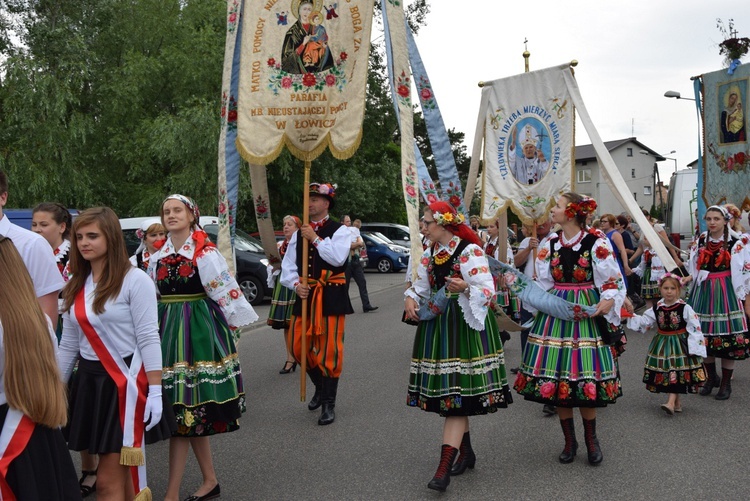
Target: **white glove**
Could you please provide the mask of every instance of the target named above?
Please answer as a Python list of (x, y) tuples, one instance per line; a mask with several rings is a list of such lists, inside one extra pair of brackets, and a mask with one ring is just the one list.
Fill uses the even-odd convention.
[(150, 422), (146, 426), (145, 430), (148, 431), (157, 425), (161, 419), (163, 410), (162, 393), (162, 385), (149, 385), (149, 391), (145, 407), (144, 416), (144, 423)]

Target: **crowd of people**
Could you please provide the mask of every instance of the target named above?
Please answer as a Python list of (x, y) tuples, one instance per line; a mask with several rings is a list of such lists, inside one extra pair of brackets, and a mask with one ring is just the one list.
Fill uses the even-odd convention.
[[(204, 478), (187, 501), (214, 499), (222, 494), (209, 442), (212, 435), (235, 431), (246, 408), (242, 371), (237, 349), (240, 328), (258, 320), (218, 250), (200, 226), (200, 210), (191, 198), (177, 193), (164, 198), (157, 217), (144, 222), (138, 233), (142, 245), (129, 257), (116, 213), (107, 207), (87, 208), (73, 222), (64, 206), (46, 202), (34, 208), (32, 232), (13, 225), (1, 211), (8, 199), (8, 179), (0, 170), (0, 368), (0, 454), (6, 467), (0, 476), (0, 492), (18, 499), (79, 499), (95, 492), (102, 499), (152, 499), (145, 468), (146, 444), (169, 439), (169, 475), (165, 499), (177, 500), (191, 448)], [(523, 226), (524, 238), (514, 252), (496, 220), (481, 233), (446, 201), (427, 205), (420, 222), (424, 254), (408, 268), (403, 320), (416, 325), (405, 404), (443, 417), (442, 446), (430, 489), (445, 491), (452, 479), (475, 467), (479, 458), (471, 443), (470, 417), (494, 413), (513, 403), (513, 391), (526, 400), (543, 404), (545, 414), (558, 416), (563, 435), (560, 463), (574, 462), (579, 448), (574, 411), (581, 415), (586, 456), (591, 466), (600, 464), (604, 457), (597, 433), (597, 410), (615, 402), (622, 393), (618, 364), (624, 324), (634, 331), (655, 330), (644, 364), (643, 381), (648, 391), (667, 395), (661, 407), (668, 416), (683, 412), (683, 394), (696, 393), (723, 401), (731, 397), (734, 363), (750, 356), (747, 317), (750, 312), (750, 236), (743, 233), (737, 208), (711, 205), (704, 216), (708, 230), (696, 236), (688, 259), (669, 271), (625, 216), (603, 215), (595, 222), (596, 201), (572, 192), (559, 196), (547, 219)], [(309, 188), (309, 224), (292, 215), (284, 217), (284, 239), (278, 244), (281, 261), (268, 275), (274, 292), (267, 324), (284, 333), (287, 355), (281, 374), (288, 374), (303, 364), (315, 390), (307, 408), (320, 411), (318, 425), (332, 425), (343, 366), (346, 316), (354, 312), (348, 293), (349, 277), (359, 282), (363, 312), (373, 311), (358, 260), (363, 240), (347, 215), (340, 224), (329, 216), (336, 199), (336, 185), (313, 182)], [(516, 325), (521, 333), (522, 356), (509, 382), (503, 344), (510, 337), (499, 326)], [(540, 289), (575, 312), (567, 318), (528, 296), (521, 301), (518, 279)], [(648, 304), (637, 312), (628, 298), (627, 276), (640, 278), (640, 293)], [(81, 475), (78, 480), (69, 451), (81, 452)], [(516, 267), (524, 274), (498, 271), (498, 266)]]

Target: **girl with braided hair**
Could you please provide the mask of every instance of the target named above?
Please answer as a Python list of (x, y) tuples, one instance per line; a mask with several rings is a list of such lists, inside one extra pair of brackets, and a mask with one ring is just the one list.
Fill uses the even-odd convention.
[[(745, 312), (750, 301), (747, 292), (750, 288), (743, 278), (745, 265), (747, 261), (746, 244), (733, 235), (729, 228), (730, 215), (724, 207), (713, 205), (706, 210), (705, 219), (708, 229), (700, 235), (692, 247), (688, 268), (690, 275), (695, 282), (688, 303), (696, 312), (701, 322), (701, 329), (707, 340), (707, 355), (704, 360), (708, 379), (699, 394), (707, 397), (718, 386), (717, 400), (727, 400), (731, 394), (731, 381), (735, 360), (745, 360), (750, 354), (750, 338), (747, 334), (748, 326)], [(717, 374), (716, 357), (721, 359), (721, 377)]]
[[(577, 321), (566, 321), (539, 311), (533, 322), (514, 387), (525, 399), (556, 406), (565, 439), (565, 447), (559, 457), (561, 464), (574, 461), (578, 445), (575, 435), (573, 408), (578, 407), (582, 416), (589, 464), (598, 465), (603, 458), (596, 432), (596, 408), (615, 402), (621, 394), (619, 375), (611, 348), (603, 341), (599, 323), (593, 319), (582, 315)], [(605, 234), (598, 230), (587, 230), (585, 218), (597, 208), (594, 200), (575, 193), (566, 193), (560, 197), (551, 211), (552, 222), (561, 225), (561, 230), (550, 235), (541, 246), (535, 264), (538, 285), (550, 293), (573, 303), (596, 306), (595, 316), (602, 316), (607, 324), (618, 326), (620, 322), (620, 310), (625, 300), (625, 288), (622, 275), (611, 245)]]

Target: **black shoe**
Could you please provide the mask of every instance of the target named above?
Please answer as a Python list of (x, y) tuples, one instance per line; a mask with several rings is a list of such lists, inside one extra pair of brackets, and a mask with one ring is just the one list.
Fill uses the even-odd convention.
[(726, 400), (730, 398), (732, 390), (731, 384), (731, 380), (733, 375), (733, 369), (726, 369), (722, 368), (722, 376), (720, 384), (720, 388), (715, 398), (717, 400)]
[(708, 363), (704, 363), (706, 371), (706, 380), (698, 393), (702, 396), (706, 396), (710, 395), (714, 388), (720, 386), (721, 380), (716, 371), (716, 363)]
[(220, 486), (218, 483), (210, 492), (202, 496), (192, 495), (188, 497), (183, 501), (203, 501), (213, 499), (220, 497)]
[(466, 469), (474, 469), (476, 462), (476, 456), (471, 446), (470, 436), (470, 432), (465, 432), (462, 438), (462, 441), (459, 450), (459, 454), (458, 458), (451, 468), (450, 473), (453, 477), (464, 473)]
[(287, 374), (291, 372), (296, 372), (297, 362), (295, 361), (289, 362), (291, 361), (286, 361), (283, 368), (279, 371), (279, 374)]
[(565, 437), (565, 446), (559, 457), (559, 461), (564, 464), (568, 464), (574, 461), (577, 451), (578, 444), (575, 435), (575, 430), (573, 418), (559, 420)]
[(459, 451), (455, 448), (443, 443), (440, 462), (437, 470), (434, 476), (428, 484), (427, 488), (443, 492), (444, 492), (450, 483), (450, 470), (455, 459)]
[(596, 433), (596, 419), (589, 420), (583, 419), (585, 439), (588, 455), (588, 461), (590, 465), (597, 466), (602, 462), (603, 456), (599, 442)]
[(543, 413), (546, 415), (551, 416), (556, 414), (556, 407), (550, 404), (545, 404), (543, 407)]
[(97, 476), (97, 470), (81, 470), (82, 475), (79, 482), (82, 498), (85, 498), (95, 492), (96, 492), (96, 481), (90, 486), (84, 484), (85, 479), (90, 476)]
[(308, 374), (313, 383), (315, 387), (315, 392), (308, 405), (308, 409), (312, 411), (317, 409), (321, 406), (322, 402), (322, 380), (323, 378), (322, 373), (318, 367), (308, 370)]
[(367, 306), (369, 307), (364, 307), (363, 310), (365, 313), (377, 310), (380, 307), (376, 306)]
[(322, 409), (320, 417), (318, 421), (318, 425), (327, 425), (332, 424), (335, 420), (335, 412), (334, 412), (337, 393), (338, 378), (324, 377), (322, 379)]
[(510, 371), (513, 374), (518, 374), (520, 370), (520, 368), (518, 367), (513, 367), (515, 368), (511, 368)]

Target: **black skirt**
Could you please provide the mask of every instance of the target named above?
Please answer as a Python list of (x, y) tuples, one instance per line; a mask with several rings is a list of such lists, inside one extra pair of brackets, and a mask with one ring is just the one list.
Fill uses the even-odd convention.
[[(120, 453), (123, 443), (123, 433), (119, 417), (119, 402), (116, 384), (99, 361), (91, 361), (79, 358), (78, 369), (69, 387), (69, 416), (68, 425), (63, 431), (70, 450), (81, 451), (85, 450), (92, 454)], [(146, 444), (154, 443), (171, 437), (176, 428), (176, 420), (170, 404), (162, 393), (163, 411), (161, 420), (158, 425), (146, 432)], [(131, 361), (126, 358), (126, 364)]]
[[(43, 500), (81, 500), (81, 493), (74, 465), (60, 429), (53, 429), (37, 424), (24, 451), (10, 463), (6, 477), (6, 481), (18, 500), (30, 501)], [(7, 404), (2, 404), (0, 408), (0, 430), (4, 424), (9, 408)]]

